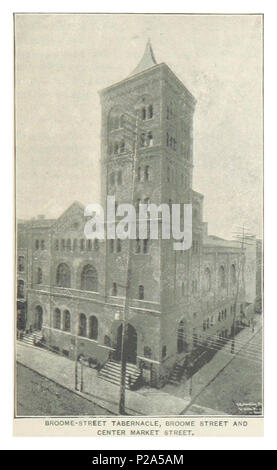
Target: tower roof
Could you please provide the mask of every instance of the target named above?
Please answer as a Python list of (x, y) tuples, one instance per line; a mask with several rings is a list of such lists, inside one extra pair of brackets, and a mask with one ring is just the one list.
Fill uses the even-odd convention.
[(131, 75), (133, 75), (142, 72), (147, 69), (157, 64), (152, 47), (150, 39), (148, 39), (144, 53), (142, 58), (139, 63), (133, 71)]

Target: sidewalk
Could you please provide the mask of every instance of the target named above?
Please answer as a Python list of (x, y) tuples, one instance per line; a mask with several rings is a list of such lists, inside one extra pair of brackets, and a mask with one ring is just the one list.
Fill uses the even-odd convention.
[(166, 385), (162, 390), (179, 397), (183, 397), (186, 401), (193, 402), (200, 392), (220, 373), (221, 369), (225, 368), (247, 344), (255, 336), (262, 326), (262, 319), (260, 315), (257, 319), (257, 322), (254, 333), (250, 328), (246, 328), (236, 335), (235, 340), (235, 353), (230, 355), (231, 343), (229, 340), (222, 349), (217, 352), (213, 358), (193, 375), (192, 380), (192, 395), (189, 399), (190, 393), (191, 379), (183, 378), (179, 386), (175, 386), (170, 384)]
[[(18, 341), (16, 348), (16, 353), (17, 361), (49, 379), (108, 410), (115, 414), (118, 414), (119, 393), (119, 387), (98, 377), (96, 370), (86, 367), (83, 368), (84, 374), (84, 393), (75, 391), (75, 363), (64, 357), (36, 347), (27, 345)], [(184, 408), (188, 405), (189, 400), (174, 396), (162, 391), (154, 389), (147, 390), (142, 388), (141, 391), (132, 391), (126, 390), (126, 410), (128, 414), (133, 415), (157, 416), (174, 415), (179, 415)]]
[[(192, 404), (196, 397), (218, 374), (236, 355), (255, 335), (261, 327), (262, 320), (260, 317), (254, 333), (247, 327), (236, 336), (236, 347), (234, 355), (230, 355), (230, 342), (217, 352), (210, 362), (202, 367), (192, 378), (192, 396), (189, 394), (190, 380), (183, 379), (179, 386), (167, 384), (162, 390), (143, 388), (138, 391), (126, 390), (126, 410), (129, 415), (158, 416), (179, 415), (190, 406), (191, 413), (196, 414), (199, 408), (199, 414), (224, 414), (217, 410), (205, 409)], [(98, 377), (96, 370), (87, 367), (83, 367), (84, 387), (84, 392), (75, 391), (75, 363), (64, 357), (36, 347), (27, 345), (18, 341), (16, 349), (17, 361), (49, 379), (113, 413), (118, 415), (119, 387)]]

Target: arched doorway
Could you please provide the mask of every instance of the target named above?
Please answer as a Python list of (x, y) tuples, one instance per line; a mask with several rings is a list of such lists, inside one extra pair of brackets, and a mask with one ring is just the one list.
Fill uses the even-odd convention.
[(35, 328), (36, 330), (40, 330), (42, 329), (43, 321), (43, 311), (41, 306), (39, 304), (35, 309)]
[[(136, 364), (137, 358), (137, 334), (135, 328), (131, 324), (127, 324), (126, 330), (125, 343), (125, 352), (126, 362)], [(117, 337), (116, 348), (114, 357), (117, 361), (121, 360), (122, 335), (122, 331), (123, 325), (121, 324), (117, 330)]]

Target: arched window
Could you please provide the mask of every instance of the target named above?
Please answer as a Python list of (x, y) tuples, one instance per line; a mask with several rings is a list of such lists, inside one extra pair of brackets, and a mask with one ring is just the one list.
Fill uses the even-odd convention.
[(138, 296), (139, 300), (143, 300), (144, 298), (144, 287), (143, 285), (139, 285), (139, 287)]
[(98, 274), (94, 266), (90, 265), (86, 265), (83, 269), (81, 276), (81, 289), (83, 290), (96, 292), (98, 289)]
[(70, 287), (71, 283), (71, 275), (69, 266), (65, 263), (61, 263), (58, 267), (57, 269), (56, 278), (56, 285), (59, 287)]
[(17, 287), (17, 298), (20, 299), (24, 298), (24, 281), (22, 280), (18, 280)]
[(36, 276), (36, 284), (41, 284), (42, 282), (42, 270), (39, 266), (37, 269)]
[(25, 269), (25, 265), (24, 256), (19, 256), (18, 259), (18, 271), (20, 272), (24, 272)]
[(63, 314), (63, 330), (67, 332), (69, 332), (71, 329), (71, 316), (69, 311), (67, 310), (65, 310)]
[(204, 288), (206, 292), (207, 290), (207, 292), (211, 290), (211, 272), (209, 268), (207, 268), (205, 269), (204, 282)]
[(89, 338), (95, 340), (97, 340), (98, 336), (98, 321), (96, 317), (94, 316), (90, 316), (89, 321)]
[(115, 282), (113, 282), (112, 289), (112, 296), (117, 296), (117, 283)]
[(61, 329), (61, 313), (60, 309), (56, 308), (54, 312), (54, 328), (59, 329)]
[(87, 322), (86, 315), (82, 313), (79, 316), (79, 326), (78, 335), (84, 337), (88, 336), (87, 335)]
[(236, 269), (235, 264), (232, 264), (231, 267), (231, 283), (234, 284), (236, 283)]
[(224, 266), (220, 266), (219, 271), (219, 287), (224, 288), (225, 286), (226, 281), (225, 276), (225, 271)]

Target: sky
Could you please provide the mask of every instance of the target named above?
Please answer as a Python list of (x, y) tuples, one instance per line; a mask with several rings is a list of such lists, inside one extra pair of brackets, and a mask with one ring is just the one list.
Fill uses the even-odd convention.
[(85, 204), (100, 202), (100, 150), (101, 110), (98, 91), (126, 78), (140, 61), (149, 37), (158, 63), (165, 62), (194, 96), (197, 101), (194, 118), (194, 167), (193, 188), (204, 195), (204, 219), (209, 225), (209, 234), (231, 239), (238, 226), (245, 225), (252, 234), (262, 237), (263, 146), (262, 83), (263, 66), (262, 53), (262, 17), (258, 15), (113, 15), (66, 14), (23, 15), (17, 14), (15, 22), (15, 47), (16, 195), (17, 216), (23, 220), (42, 214), (50, 218), (57, 218), (75, 199)]

